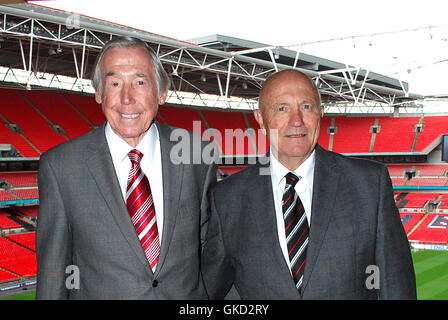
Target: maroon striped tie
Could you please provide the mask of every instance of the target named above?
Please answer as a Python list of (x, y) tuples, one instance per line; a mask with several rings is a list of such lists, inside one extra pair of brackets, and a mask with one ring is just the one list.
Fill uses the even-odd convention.
[(153, 271), (156, 269), (160, 247), (154, 204), (152, 195), (148, 179), (141, 169), (140, 164), (143, 154), (134, 148), (128, 154), (132, 165), (127, 182), (126, 203), (132, 221), (135, 229), (143, 248), (144, 252)]
[(290, 172), (285, 176), (286, 180), (285, 191), (283, 197), (283, 213), (285, 224), (285, 233), (292, 275), (297, 288), (299, 291), (303, 280), (304, 269), (308, 242), (309, 228), (307, 219), (303, 205), (294, 188), (299, 179), (297, 176)]

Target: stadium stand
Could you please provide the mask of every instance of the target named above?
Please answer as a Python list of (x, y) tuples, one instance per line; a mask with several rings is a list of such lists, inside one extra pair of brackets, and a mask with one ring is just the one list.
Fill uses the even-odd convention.
[(6, 238), (33, 251), (35, 251), (36, 250), (35, 245), (35, 232), (27, 232), (25, 233), (11, 234), (6, 236)]
[(380, 129), (375, 138), (375, 143), (373, 148), (373, 152), (410, 152), (415, 134), (414, 127), (419, 121), (420, 117), (407, 117), (395, 118), (384, 116), (378, 117)]
[(15, 210), (20, 214), (29, 217), (36, 217), (38, 213), (38, 207), (37, 205), (34, 205), (30, 206), (26, 206), (16, 207)]
[[(98, 126), (105, 120), (100, 107), (91, 95), (84, 95), (68, 92), (40, 91), (20, 92), (9, 89), (0, 89), (6, 98), (0, 104), (0, 112), (5, 124), (0, 126), (0, 143), (11, 144), (25, 157), (38, 157), (40, 153), (57, 144), (73, 138)], [(381, 116), (348, 117), (340, 115), (334, 116), (329, 115), (322, 118), (319, 142), (323, 147), (342, 153), (397, 152), (410, 152), (413, 144), (421, 151), (433, 143), (439, 136), (447, 131), (443, 123), (447, 119), (434, 117), (424, 117), (424, 130), (416, 134), (414, 127), (420, 121), (420, 117), (408, 117), (396, 118)], [(201, 132), (205, 137), (210, 138), (204, 131), (209, 128), (217, 128), (224, 137), (225, 129), (240, 129), (236, 139), (244, 140), (244, 149), (240, 150), (222, 140), (221, 146), (225, 155), (244, 155), (265, 154), (270, 146), (264, 134), (259, 134), (259, 126), (251, 112), (243, 111), (224, 111), (172, 105), (164, 105), (159, 108), (158, 121), (191, 130), (193, 121), (199, 121)], [(0, 210), (0, 282), (17, 280), (25, 276), (36, 276), (35, 235), (32, 223), (38, 215), (38, 205), (33, 205)], [(443, 228), (448, 214), (448, 194), (437, 190), (427, 192), (401, 191), (395, 192), (395, 198), (405, 230), (411, 240), (433, 243), (448, 243), (447, 229)], [(446, 186), (448, 182), (448, 164), (410, 163), (395, 163), (387, 165), (394, 187)], [(0, 201), (31, 200), (38, 200), (37, 171), (0, 171), (0, 181), (6, 182), (7, 186), (0, 190)], [(244, 168), (244, 165), (222, 166), (218, 167), (222, 178), (235, 173)], [(8, 122), (17, 124), (23, 131), (23, 136), (10, 130), (7, 126)], [(247, 128), (253, 128), (256, 134), (250, 138), (242, 136)], [(56, 132), (51, 128), (50, 123), (57, 124), (63, 129), (62, 134)], [(415, 171), (415, 175), (409, 180), (405, 173), (410, 170)], [(429, 200), (438, 202), (431, 210), (428, 205)], [(374, 133), (371, 129), (374, 124), (379, 125), (379, 131)]]
[(445, 244), (448, 243), (448, 214), (427, 214), (423, 219), (423, 221), (419, 224), (415, 230), (408, 235), (408, 239), (412, 241), (422, 242), (437, 243)]
[(12, 216), (11, 213), (8, 212), (3, 210), (0, 210), (0, 229), (7, 229), (20, 227), (21, 225), (17, 223), (17, 221), (12, 219), (11, 216)]
[(417, 193), (415, 192), (411, 193), (399, 193), (396, 197), (397, 208), (424, 208), (428, 201), (432, 201), (437, 200), (438, 196), (438, 194), (430, 193)]
[(31, 171), (26, 172), (0, 172), (0, 179), (4, 179), (12, 185), (16, 187), (38, 186), (37, 185), (37, 171)]
[(415, 151), (422, 151), (431, 143), (436, 139), (443, 133), (448, 133), (448, 116), (433, 116), (435, 115), (430, 116), (426, 115), (423, 120), (423, 131), (420, 132), (416, 143)]
[(10, 192), (11, 191), (0, 189), (0, 201), (3, 201), (14, 200), (18, 199), (18, 197)]
[[(333, 142), (333, 146), (332, 150), (342, 153), (364, 153), (369, 152), (371, 137), (370, 127), (374, 124), (375, 118), (371, 117), (349, 117), (339, 116), (337, 117), (333, 117), (334, 121), (334, 125), (337, 129), (337, 131), (334, 135)], [(327, 130), (323, 130), (324, 133)]]
[(6, 126), (10, 122), (5, 120), (4, 115), (1, 115), (3, 121), (0, 127), (0, 144), (10, 144), (15, 147), (15, 148), (22, 156), (27, 157), (38, 157), (40, 154), (23, 136), (16, 132), (10, 131), (12, 130)]
[[(168, 105), (163, 105), (159, 107), (159, 112), (165, 121), (162, 121), (163, 124), (165, 122), (171, 125), (193, 131), (199, 134), (203, 134), (201, 133), (208, 128), (202, 119), (199, 109), (183, 107), (175, 107)], [(199, 122), (200, 126), (199, 130), (195, 130), (195, 127), (193, 127), (193, 122), (195, 121)]]
[(0, 282), (4, 281), (8, 281), (21, 278), (19, 276), (7, 271), (0, 268)]
[(96, 103), (95, 98), (91, 95), (86, 95), (74, 93), (62, 92), (61, 95), (64, 98), (86, 118), (88, 122), (95, 126), (99, 126), (104, 122), (105, 118), (100, 105)]
[(0, 267), (4, 269), (12, 272), (19, 275), (24, 276), (28, 276), (35, 275), (37, 266), (36, 261), (35, 252), (7, 239), (3, 237), (0, 237)]
[(421, 219), (424, 215), (424, 213), (402, 213), (404, 212), (400, 213), (400, 217), (402, 221), (406, 234), (408, 234)]
[(13, 89), (1, 89), (2, 98), (0, 102), (0, 113), (12, 123), (17, 124), (23, 131), (24, 136), (35, 146), (39, 149), (41, 153), (58, 144), (68, 140), (62, 135), (54, 131), (50, 126), (46, 119), (37, 111), (33, 108), (31, 104), (24, 99), (19, 92)]
[(74, 108), (60, 95), (54, 91), (42, 90), (33, 90), (29, 91), (23, 91), (22, 94), (48, 119), (54, 124), (58, 125), (62, 128), (69, 139), (72, 139), (91, 130), (91, 129), (87, 121), (82, 117), (78, 111)]
[[(223, 153), (227, 155), (239, 155), (256, 154), (254, 143), (250, 135), (244, 133), (249, 124), (246, 124), (243, 112), (224, 112), (215, 110), (203, 109), (202, 113), (206, 119), (209, 127), (218, 130), (219, 134), (221, 137), (218, 142), (221, 146)], [(235, 138), (232, 139), (234, 133)]]

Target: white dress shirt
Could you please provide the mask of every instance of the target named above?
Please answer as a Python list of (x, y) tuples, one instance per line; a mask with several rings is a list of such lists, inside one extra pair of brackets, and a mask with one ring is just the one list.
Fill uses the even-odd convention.
[[(282, 205), (286, 182), (285, 175), (290, 171), (277, 160), (271, 150), (270, 155), (270, 165), (271, 179), (275, 208), (278, 236), (283, 255), (290, 269), (290, 262), (287, 248), (284, 222)], [(293, 173), (300, 178), (295, 186), (295, 190), (303, 204), (309, 225), (311, 222), (311, 218), (312, 196), (315, 159), (315, 151), (313, 151), (309, 158), (302, 163)]]
[(129, 172), (132, 166), (128, 154), (133, 149), (138, 149), (143, 155), (140, 165), (142, 170), (147, 177), (150, 184), (152, 194), (156, 213), (156, 217), (159, 237), (159, 243), (162, 239), (163, 221), (163, 187), (161, 157), (159, 134), (156, 126), (153, 123), (150, 128), (137, 146), (133, 148), (113, 131), (108, 122), (105, 128), (106, 138), (112, 158), (117, 177), (118, 177), (120, 187), (122, 192), (123, 200), (126, 204), (126, 191)]

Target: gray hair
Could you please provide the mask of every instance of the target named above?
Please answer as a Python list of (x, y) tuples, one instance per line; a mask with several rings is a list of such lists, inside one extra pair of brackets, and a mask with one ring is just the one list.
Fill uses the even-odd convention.
[(101, 51), (96, 60), (93, 71), (92, 81), (92, 85), (96, 92), (102, 95), (103, 86), (101, 74), (101, 67), (104, 57), (104, 56), (108, 49), (115, 47), (141, 47), (147, 51), (152, 61), (154, 68), (158, 93), (158, 95), (169, 89), (170, 83), (170, 79), (157, 55), (152, 48), (148, 46), (145, 42), (137, 38), (121, 36), (117, 36), (108, 41), (103, 47)]

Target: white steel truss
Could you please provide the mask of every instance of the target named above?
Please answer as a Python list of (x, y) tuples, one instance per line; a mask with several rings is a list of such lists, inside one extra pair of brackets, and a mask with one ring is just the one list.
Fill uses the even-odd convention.
[[(39, 7), (28, 4), (0, 5), (0, 81), (17, 83), (29, 88), (33, 86), (44, 86), (93, 93), (89, 80), (92, 65), (103, 44), (114, 36), (120, 35), (137, 37), (147, 42), (157, 53), (172, 78), (172, 83), (168, 102), (212, 107), (239, 108), (255, 109), (257, 102), (257, 94), (264, 81), (269, 75), (278, 70), (295, 68), (310, 76), (320, 89), (324, 105), (343, 110), (354, 108), (360, 108), (367, 112), (378, 107), (383, 109), (401, 107), (424, 97), (409, 93), (407, 84), (393, 78), (393, 83), (382, 80), (381, 75), (373, 75), (367, 70), (342, 65), (337, 68), (326, 67), (324, 71), (319, 68), (319, 62), (306, 63), (300, 58), (304, 55), (296, 51), (290, 60), (283, 58), (284, 49), (269, 47), (229, 50), (219, 50), (206, 45), (200, 45), (179, 41), (145, 32), (56, 10)], [(255, 55), (264, 53), (267, 58), (261, 58)]]

